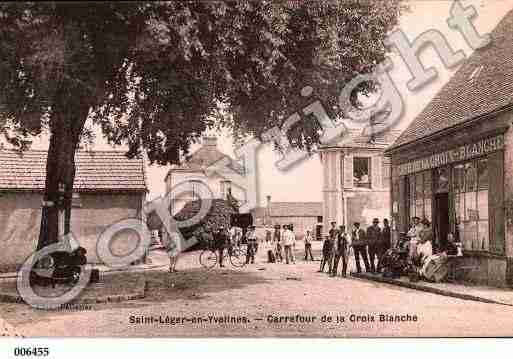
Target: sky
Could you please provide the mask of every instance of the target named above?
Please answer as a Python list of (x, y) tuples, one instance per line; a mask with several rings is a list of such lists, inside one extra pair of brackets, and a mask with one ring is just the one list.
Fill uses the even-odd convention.
[[(260, 200), (262, 204), (266, 196), (270, 195), (273, 201), (322, 201), (322, 166), (318, 155), (314, 155), (286, 172), (282, 172), (275, 166), (275, 162), (279, 160), (280, 156), (270, 145), (262, 145), (257, 154), (258, 177), (257, 181)], [(389, 56), (393, 62), (393, 68), (389, 73), (402, 97), (405, 105), (405, 111), (397, 129), (405, 129), (447, 81), (457, 68), (446, 69), (432, 48), (428, 47), (421, 52), (420, 59), (427, 67), (434, 66), (439, 75), (436, 79), (419, 90), (414, 92), (407, 90), (406, 83), (412, 78), (407, 67), (395, 53)], [(446, 38), (454, 51), (461, 50), (468, 56), (473, 52), (459, 32), (450, 29), (445, 20), (450, 16), (451, 1), (418, 0), (409, 2), (410, 10), (401, 16), (399, 27), (408, 37), (411, 41), (424, 32), (433, 29), (440, 31)], [(491, 31), (505, 14), (513, 8), (513, 0), (468, 0), (462, 2), (463, 6), (474, 6), (478, 14), (473, 20), (474, 25), (479, 34), (485, 34)], [(147, 176), (150, 193), (149, 199), (163, 195), (165, 190), (164, 179), (170, 167), (153, 165), (147, 167)], [(219, 149), (230, 156), (234, 157), (234, 148), (232, 140), (225, 131), (220, 133), (210, 132), (206, 134), (217, 136)], [(119, 147), (113, 149), (99, 134), (92, 149), (97, 150), (124, 149)], [(33, 143), (32, 149), (48, 149), (48, 138), (42, 137)], [(199, 145), (193, 145), (191, 151), (197, 149)]]

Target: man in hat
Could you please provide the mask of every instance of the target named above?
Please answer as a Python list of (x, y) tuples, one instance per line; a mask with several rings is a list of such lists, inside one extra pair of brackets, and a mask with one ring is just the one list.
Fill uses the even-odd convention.
[(287, 226), (285, 226), (285, 230), (283, 233), (283, 239), (284, 249), (286, 264), (289, 264), (289, 262), (295, 263), (295, 258), (293, 253), (294, 247), (295, 249), (296, 238), (294, 233), (291, 228), (291, 225)]
[[(379, 263), (379, 248), (381, 240), (381, 229), (379, 226), (379, 219), (374, 217), (372, 225), (367, 228), (367, 233), (366, 233), (370, 263), (370, 269), (372, 273), (376, 273), (376, 267)], [(375, 260), (378, 262), (375, 265)]]
[(332, 272), (333, 259), (334, 251), (334, 241), (330, 236), (328, 233), (326, 236), (325, 234), (325, 240), (323, 244), (322, 251), (322, 257), (320, 265), (320, 268), (318, 272), (323, 272), (326, 264), (328, 264), (328, 273)]
[(341, 258), (342, 260), (342, 276), (346, 277), (348, 258), (348, 252), (350, 244), (349, 234), (346, 231), (346, 226), (342, 224), (339, 228), (336, 241), (335, 242), (335, 247), (334, 251), (335, 255), (331, 275), (333, 277), (337, 276), (338, 264)]
[(256, 235), (256, 230), (255, 232), (256, 227), (253, 225), (251, 226), (250, 226), (248, 231), (246, 235), (247, 239), (247, 247), (246, 264), (250, 263), (254, 264), (255, 260), (255, 256), (257, 243), (258, 239)]
[(275, 225), (275, 228), (273, 238), (273, 245), (275, 249), (275, 253), (276, 261), (282, 262), (283, 261), (282, 250), (282, 236), (281, 227), (278, 223), (278, 225)]
[(381, 267), (381, 262), (383, 257), (387, 251), (391, 248), (391, 228), (389, 222), (387, 218), (386, 217), (383, 221), (383, 228), (381, 232), (381, 237), (379, 249), (379, 253), (378, 258), (379, 256), (378, 269), (377, 267), (378, 272), (380, 272), (382, 265)]
[(366, 234), (364, 230), (360, 228), (360, 222), (354, 222), (354, 228), (352, 232), (352, 245), (354, 253), (357, 270), (358, 273), (361, 273), (360, 256), (362, 257), (365, 265), (366, 272), (368, 272), (370, 268), (368, 259), (367, 254), (367, 247)]
[(224, 253), (225, 248), (228, 248), (230, 240), (229, 239), (229, 234), (226, 230), (224, 226), (225, 225), (220, 225), (214, 235), (214, 241), (219, 253), (219, 259), (220, 267), (224, 267), (223, 261)]

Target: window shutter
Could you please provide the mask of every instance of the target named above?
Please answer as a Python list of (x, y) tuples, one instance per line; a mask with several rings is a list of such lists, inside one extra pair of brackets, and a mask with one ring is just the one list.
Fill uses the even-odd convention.
[(343, 179), (344, 177), (344, 188), (353, 188), (353, 179), (354, 175), (353, 164), (353, 156), (351, 155), (345, 155), (344, 160), (344, 174)]
[(504, 163), (503, 150), (495, 153), (490, 154), (488, 160), (489, 189), (488, 193), (489, 199), (489, 248), (490, 252), (501, 255), (505, 254), (505, 236), (504, 197)]
[(371, 160), (371, 184), (372, 188), (382, 189), (382, 160), (381, 156), (373, 156)]

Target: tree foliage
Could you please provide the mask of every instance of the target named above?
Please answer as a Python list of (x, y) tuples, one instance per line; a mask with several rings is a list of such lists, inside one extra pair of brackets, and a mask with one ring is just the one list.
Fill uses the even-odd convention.
[[(368, 73), (384, 58), (385, 52), (382, 42), (388, 31), (396, 24), (400, 8), (399, 0), (365, 1), (326, 1), (189, 1), (154, 3), (143, 2), (45, 3), (5, 3), (0, 6), (0, 86), (1, 118), (9, 120), (14, 134), (10, 139), (19, 146), (26, 134), (38, 134), (49, 121), (55, 111), (75, 111), (82, 105), (113, 143), (129, 145), (131, 156), (146, 148), (150, 159), (162, 163), (176, 162), (180, 151), (187, 151), (189, 144), (213, 123), (212, 116), (222, 106), (224, 124), (242, 132), (259, 135), (311, 101), (300, 96), (301, 87), (313, 86), (315, 95), (324, 101), (327, 109), (334, 114), (340, 112), (336, 98), (344, 84), (359, 73)], [(60, 110), (56, 102), (58, 97), (68, 97)], [(301, 126), (296, 137), (304, 134), (309, 126)], [(316, 140), (314, 132), (306, 133), (309, 140)]]
[[(220, 199), (214, 199), (207, 215), (199, 222), (189, 227), (180, 228), (182, 235), (187, 239), (194, 235), (198, 238), (202, 238), (202, 234), (206, 227), (210, 228), (213, 231), (222, 226), (228, 229), (231, 225), (231, 216), (237, 212), (228, 201)], [(192, 218), (199, 212), (201, 205), (201, 200), (195, 200), (187, 203), (174, 217), (175, 220), (183, 222)]]
[[(400, 0), (349, 1), (345, 0), (303, 1), (281, 0), (248, 1), (219, 0), (215, 1), (192, 0), (163, 2), (19, 2), (0, 3), (0, 132), (15, 146), (25, 148), (30, 135), (39, 135), (46, 128), (50, 135), (45, 197), (49, 201), (57, 201), (59, 184), (65, 184), (66, 232), (69, 228), (71, 193), (75, 174), (74, 153), (87, 132), (85, 125), (87, 118), (102, 128), (104, 134), (112, 144), (128, 146), (127, 156), (136, 156), (145, 150), (151, 162), (163, 164), (176, 162), (205, 129), (217, 125), (230, 127), (236, 135), (247, 134), (258, 136), (317, 98), (322, 99), (331, 115), (339, 113), (337, 99), (340, 89), (358, 73), (369, 73), (384, 58), (385, 50), (382, 41), (397, 21), (400, 10)], [(290, 132), (292, 143), (299, 146), (315, 144), (320, 138), (314, 121), (305, 121)], [(50, 229), (57, 227), (56, 209), (48, 209), (49, 220), (42, 221), (42, 233), (47, 222)], [(314, 96), (307, 98), (300, 97), (300, 89), (307, 85), (314, 89)], [(56, 238), (55, 231), (49, 235), (51, 242)]]

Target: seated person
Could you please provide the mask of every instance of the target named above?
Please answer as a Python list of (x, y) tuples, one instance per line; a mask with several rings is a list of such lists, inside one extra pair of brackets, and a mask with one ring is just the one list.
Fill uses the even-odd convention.
[(428, 219), (423, 219), (421, 223), (422, 223), (423, 227), (418, 235), (418, 241), (416, 251), (417, 249), (417, 255), (421, 255), (423, 259), (432, 255), (433, 253), (432, 245), (433, 235), (432, 231), (430, 227), (430, 223)]
[(454, 235), (451, 233), (450, 232), (447, 236), (447, 242), (444, 248), (442, 248), (442, 253), (445, 253), (446, 255), (455, 256), (458, 254), (458, 249), (456, 245)]

